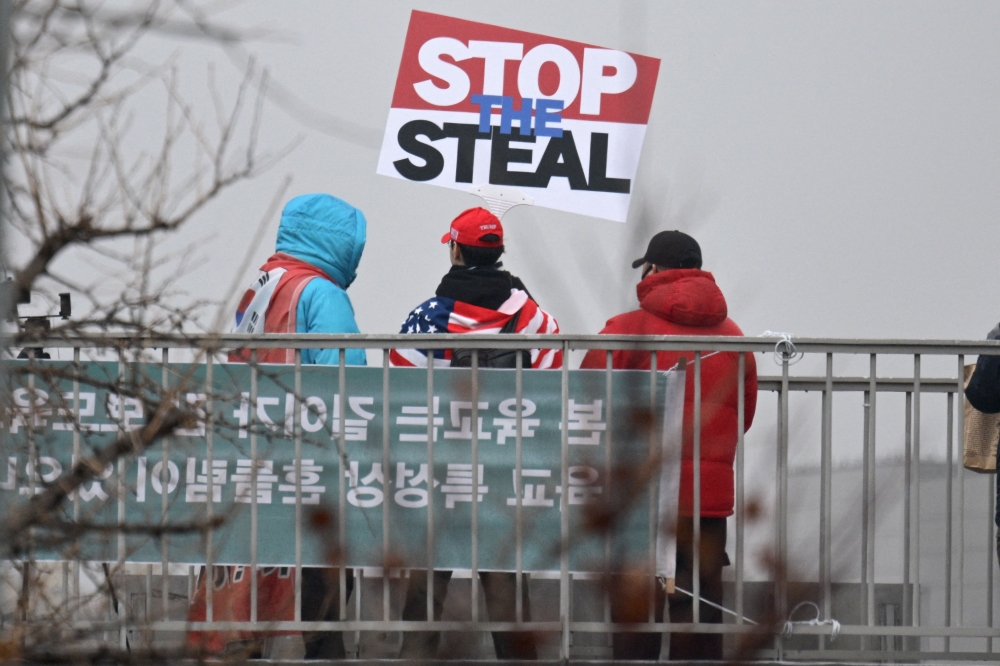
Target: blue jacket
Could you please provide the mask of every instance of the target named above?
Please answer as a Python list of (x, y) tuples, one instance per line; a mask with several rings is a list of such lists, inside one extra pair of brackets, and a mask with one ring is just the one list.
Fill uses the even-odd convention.
[[(357, 276), (356, 272), (366, 241), (366, 219), (361, 211), (342, 200), (326, 194), (306, 194), (294, 198), (288, 202), (283, 210), (276, 243), (276, 251), (285, 253), (319, 268), (332, 278), (334, 282), (316, 278), (309, 282), (302, 293), (296, 311), (296, 333), (359, 333), (352, 305), (346, 290)], [(338, 349), (304, 349), (301, 362), (308, 364), (338, 364)], [(367, 365), (364, 349), (349, 349), (346, 353), (346, 363), (350, 365)]]

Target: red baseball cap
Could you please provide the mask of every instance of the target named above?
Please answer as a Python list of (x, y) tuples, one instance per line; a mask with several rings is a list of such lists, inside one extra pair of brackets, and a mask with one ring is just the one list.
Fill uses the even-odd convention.
[[(441, 240), (442, 244), (454, 241), (462, 245), (487, 248), (499, 247), (503, 245), (503, 229), (499, 218), (489, 211), (481, 207), (469, 209), (461, 213), (452, 221), (449, 232), (444, 235)], [(495, 241), (485, 241), (481, 239), (488, 235), (494, 235), (500, 238)]]

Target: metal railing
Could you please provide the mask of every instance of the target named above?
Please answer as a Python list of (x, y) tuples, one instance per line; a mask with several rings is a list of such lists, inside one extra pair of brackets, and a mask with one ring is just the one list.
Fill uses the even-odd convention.
[[(361, 632), (443, 631), (448, 632), (528, 631), (560, 637), (550, 645), (551, 657), (576, 657), (578, 637), (634, 632), (727, 634), (727, 653), (736, 654), (739, 635), (767, 635), (745, 658), (878, 660), (991, 659), (1000, 628), (995, 626), (994, 476), (983, 482), (955, 464), (964, 431), (963, 368), (968, 355), (1000, 354), (1000, 343), (958, 341), (796, 339), (709, 337), (452, 335), (102, 336), (34, 341), (31, 345), (69, 352), (76, 367), (87, 366), (86, 356), (118, 355), (121, 378), (127, 365), (152, 371), (176, 349), (204, 366), (209, 388), (218, 353), (234, 349), (295, 348), (293, 414), (303, 409), (301, 350), (311, 348), (382, 350), (382, 397), (385, 413), (380, 462), (387, 478), (392, 460), (388, 422), (391, 386), (388, 350), (400, 347), (426, 350), (460, 348), (561, 349), (564, 361), (560, 374), (562, 488), (569, 488), (567, 399), (573, 352), (605, 350), (607, 405), (612, 406), (613, 350), (686, 351), (694, 378), (694, 491), (696, 515), (701, 498), (699, 464), (702, 364), (713, 351), (738, 354), (738, 424), (743, 422), (746, 356), (762, 352), (777, 362), (777, 374), (760, 374), (757, 420), (747, 435), (739, 428), (735, 464), (735, 512), (727, 550), (733, 562), (724, 605), (730, 613), (723, 624), (700, 623), (698, 520), (695, 524), (693, 623), (669, 623), (648, 622), (611, 623), (606, 593), (600, 620), (578, 620), (573, 581), (597, 578), (572, 572), (569, 565), (570, 523), (566, 492), (560, 498), (558, 610), (552, 619), (498, 623), (479, 616), (477, 488), (473, 471), (470, 618), (414, 621), (396, 619), (390, 567), (367, 572), (381, 579), (381, 598), (373, 607), (380, 619), (362, 619), (361, 584), (365, 571), (356, 571), (355, 607), (347, 605), (347, 567), (339, 567), (339, 621), (301, 621), (301, 576), (295, 576), (294, 620), (258, 622), (256, 575), (249, 622), (213, 622), (212, 585), (206, 585), (207, 620), (198, 623), (170, 616), (171, 579), (179, 572), (165, 537), (161, 560), (146, 567), (145, 617), (142, 622), (122, 611), (103, 620), (84, 616), (84, 607), (68, 622), (76, 632), (99, 632), (123, 647), (130, 628), (159, 632), (224, 630), (277, 631), (330, 631)], [(817, 541), (810, 549), (791, 545), (789, 526), (806, 503), (789, 484), (805, 472), (791, 460), (819, 457), (819, 465), (804, 486), (818, 498)], [(860, 463), (860, 525), (837, 524), (834, 477)], [(302, 426), (296, 419), (293, 435), (296, 467), (294, 564), (300, 572), (303, 561)], [(820, 619), (837, 620), (838, 591), (859, 596), (853, 616), (834, 623), (805, 623), (790, 615), (796, 601), (815, 601)], [(880, 487), (879, 472), (901, 461), (878, 456), (880, 437), (902, 445), (900, 489)], [(522, 478), (522, 383), (525, 369), (518, 354), (516, 375), (516, 491)], [(479, 375), (474, 359), (471, 376), (471, 470), (478, 469)], [(426, 373), (427, 458), (433, 470), (435, 369), (428, 366)], [(345, 354), (341, 353), (337, 377), (340, 422), (337, 443), (344, 451), (348, 392)], [(341, 467), (337, 491), (337, 546), (343, 550), (351, 539), (345, 515), (347, 484)], [(259, 455), (253, 424), (259, 377), (277, 366), (250, 364), (250, 457)], [(928, 497), (933, 470), (944, 473), (944, 525), (930, 524), (927, 516), (939, 498)], [(516, 502), (517, 618), (521, 620), (523, 514), (521, 499)], [(80, 599), (82, 562), (63, 564), (61, 594)], [(249, 567), (256, 572), (258, 537), (257, 474), (253, 474)], [(970, 565), (965, 539), (970, 526), (982, 530), (985, 550), (977, 566)], [(747, 544), (756, 533), (757, 542), (771, 541), (769, 566), (753, 566)], [(431, 563), (436, 542), (434, 502), (427, 502), (427, 550)], [(212, 469), (212, 391), (207, 390), (207, 467)], [(382, 505), (383, 553), (390, 549), (389, 501)], [(836, 462), (838, 437), (861, 455)], [(124, 476), (119, 462), (118, 517), (124, 522)], [(986, 486), (983, 498), (966, 507), (967, 487)], [(833, 410), (837, 395), (862, 398), (861, 404)], [(24, 428), (29, 460), (36, 468), (33, 428)], [(911, 368), (903, 377), (878, 376), (885, 365)], [(955, 369), (941, 377), (923, 377), (926, 364)], [(887, 539), (889, 516), (901, 523), (898, 544)], [(878, 500), (894, 493), (900, 497), (891, 517)], [(154, 575), (161, 576), (161, 609), (153, 608)], [(845, 534), (860, 536), (860, 546), (837, 550)], [(212, 572), (213, 529), (207, 530), (206, 564)], [(124, 535), (117, 535), (118, 565), (127, 561)], [(74, 460), (80, 460), (81, 428), (73, 428)], [(856, 549), (861, 571), (841, 564)], [(79, 414), (80, 379), (68, 397)], [(78, 494), (69, 503), (73, 520), (81, 517)], [(835, 360), (851, 366), (852, 374), (835, 374)], [(797, 569), (811, 571), (812, 557), (819, 562), (815, 575), (797, 576)], [(769, 425), (763, 410), (773, 400), (775, 420)], [(819, 405), (798, 401), (809, 392), (819, 396)], [(774, 459), (769, 471), (762, 458), (773, 447)], [(770, 520), (760, 519), (761, 507), (771, 503)], [(867, 374), (857, 372), (857, 359), (867, 359)], [(861, 418), (861, 443), (850, 438)], [(35, 493), (36, 477), (28, 473), (29, 495)], [(655, 354), (649, 387), (655, 397)], [(427, 617), (433, 617), (432, 594), (427, 594)], [(212, 497), (213, 474), (208, 473), (207, 496)], [(940, 397), (943, 409), (926, 411)], [(167, 514), (167, 493), (162, 493), (163, 517)], [(7, 431), (7, 447), (19, 445)], [(15, 620), (31, 624), (30, 612)], [(650, 512), (651, 542), (656, 531)], [(928, 557), (935, 568), (920, 565)], [(769, 607), (761, 597), (773, 595)], [(881, 603), (888, 596), (900, 603)], [(211, 520), (212, 501), (205, 502)]]

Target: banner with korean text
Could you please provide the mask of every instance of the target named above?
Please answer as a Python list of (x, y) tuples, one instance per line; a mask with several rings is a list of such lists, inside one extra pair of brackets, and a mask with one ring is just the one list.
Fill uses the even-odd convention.
[[(471, 567), (473, 483), (478, 486), (478, 568), (486, 570), (515, 569), (517, 496), (522, 502), (524, 570), (560, 569), (561, 498), (566, 493), (570, 534), (570, 567), (583, 572), (605, 570), (605, 538), (610, 538), (614, 562), (647, 562), (662, 525), (674, 525), (679, 479), (684, 373), (659, 373), (653, 387), (649, 371), (614, 371), (611, 378), (612, 400), (608, 405), (605, 371), (570, 371), (566, 406), (567, 448), (563, 459), (561, 371), (528, 370), (523, 373), (521, 484), (516, 483), (516, 404), (514, 370), (479, 370), (478, 424), (472, 425), (471, 369), (436, 369), (432, 399), (433, 461), (428, 458), (428, 401), (426, 369), (392, 368), (388, 373), (390, 404), (383, 404), (383, 368), (347, 367), (345, 372), (346, 396), (340, 400), (338, 367), (303, 366), (299, 400), (293, 366), (261, 365), (256, 404), (251, 406), (251, 369), (243, 364), (214, 364), (209, 386), (204, 365), (129, 366), (121, 371), (116, 363), (83, 364), (87, 376), (76, 393), (65, 373), (71, 366), (51, 361), (30, 379), (21, 375), (4, 418), (0, 473), (0, 507), (5, 515), (58, 479), (72, 465), (74, 441), (84, 457), (142, 426), (163, 385), (180, 387), (179, 399), (198, 416), (164, 440), (107, 468), (80, 488), (59, 519), (72, 521), (72, 502), (76, 502), (83, 525), (130, 525), (121, 542), (112, 529), (80, 530), (80, 557), (97, 561), (161, 562), (165, 539), (134, 528), (159, 524), (196, 525), (210, 515), (223, 519), (210, 542), (214, 564), (245, 564), (251, 562), (252, 440), (256, 440), (257, 561), (262, 565), (290, 565), (296, 563), (296, 432), (301, 436), (301, 558), (307, 566), (343, 561), (352, 566), (427, 566), (428, 504), (433, 502), (434, 566), (441, 569)], [(170, 534), (170, 562), (205, 563), (208, 545), (201, 532)], [(43, 529), (37, 534), (38, 559), (62, 559), (69, 542), (47, 547)], [(345, 544), (338, 544), (341, 482), (344, 494)], [(389, 552), (383, 551), (383, 512), (387, 512)], [(477, 434), (478, 468), (472, 468), (473, 427)], [(337, 455), (343, 417), (344, 457)], [(25, 365), (14, 361), (12, 377)]]
[(622, 222), (626, 219), (659, 69), (659, 59), (542, 35), (413, 10), (411, 16), (377, 169), (378, 174), (464, 190), (486, 183), (514, 188), (533, 198), (535, 205)]

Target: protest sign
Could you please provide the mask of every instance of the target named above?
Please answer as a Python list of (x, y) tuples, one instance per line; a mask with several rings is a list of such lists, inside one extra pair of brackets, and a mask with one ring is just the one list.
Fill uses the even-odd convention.
[(659, 68), (659, 59), (542, 35), (418, 11), (412, 12), (377, 169), (378, 174), (464, 190), (484, 184), (514, 188), (533, 198), (536, 205), (622, 222), (626, 219)]
[[(614, 371), (609, 405), (604, 371), (570, 370), (568, 380), (566, 451), (563, 446), (562, 372), (537, 370), (523, 372), (521, 484), (516, 484), (516, 373), (512, 370), (479, 370), (478, 424), (472, 425), (471, 369), (436, 369), (432, 413), (433, 460), (428, 459), (428, 402), (426, 369), (392, 368), (389, 374), (389, 405), (383, 403), (383, 369), (347, 367), (346, 394), (341, 401), (337, 367), (303, 366), (299, 399), (290, 388), (297, 384), (292, 366), (264, 365), (259, 373), (256, 405), (251, 404), (251, 369), (245, 364), (216, 364), (208, 384), (204, 365), (171, 364), (162, 368), (168, 386), (184, 385), (177, 399), (201, 415), (169, 438), (111, 465), (76, 491), (80, 522), (109, 528), (80, 531), (73, 557), (97, 561), (161, 562), (165, 540), (134, 528), (118, 539), (112, 525), (199, 524), (209, 514), (225, 518), (211, 542), (213, 563), (239, 565), (251, 562), (252, 508), (258, 512), (257, 563), (283, 567), (296, 563), (296, 494), (301, 498), (301, 562), (306, 565), (328, 564), (332, 550), (349, 566), (427, 566), (428, 503), (433, 503), (435, 568), (470, 568), (473, 485), (478, 485), (478, 568), (485, 570), (514, 570), (517, 496), (523, 510), (523, 567), (530, 571), (560, 570), (561, 498), (565, 488), (570, 534), (569, 565), (573, 571), (604, 571), (606, 534), (600, 516), (614, 513), (610, 534), (616, 566), (649, 561), (650, 527), (675, 523), (679, 480), (684, 371), (659, 373), (652, 398), (649, 371)], [(133, 381), (114, 363), (86, 363), (91, 382), (81, 382), (78, 396), (53, 361), (30, 384), (23, 374), (4, 413), (0, 443), (0, 510), (7, 515), (70, 469), (75, 444), (85, 455), (140, 427), (149, 416), (138, 396), (119, 395), (112, 387)], [(169, 535), (169, 558), (174, 563), (206, 563), (207, 540), (198, 531)], [(673, 576), (673, 547), (660, 541), (656, 566), (660, 575)], [(38, 532), (36, 559), (61, 559), (65, 556)], [(346, 544), (338, 545), (339, 497), (343, 497)], [(138, 376), (130, 386), (160, 385), (160, 368), (149, 377)], [(295, 483), (296, 432), (301, 439), (301, 484)], [(387, 511), (388, 553), (383, 550), (383, 511)], [(472, 465), (473, 429), (477, 436), (477, 470)], [(330, 516), (320, 525), (310, 516), (318, 509)], [(253, 446), (256, 450), (256, 496), (253, 487)], [(344, 457), (337, 455), (343, 427)]]

